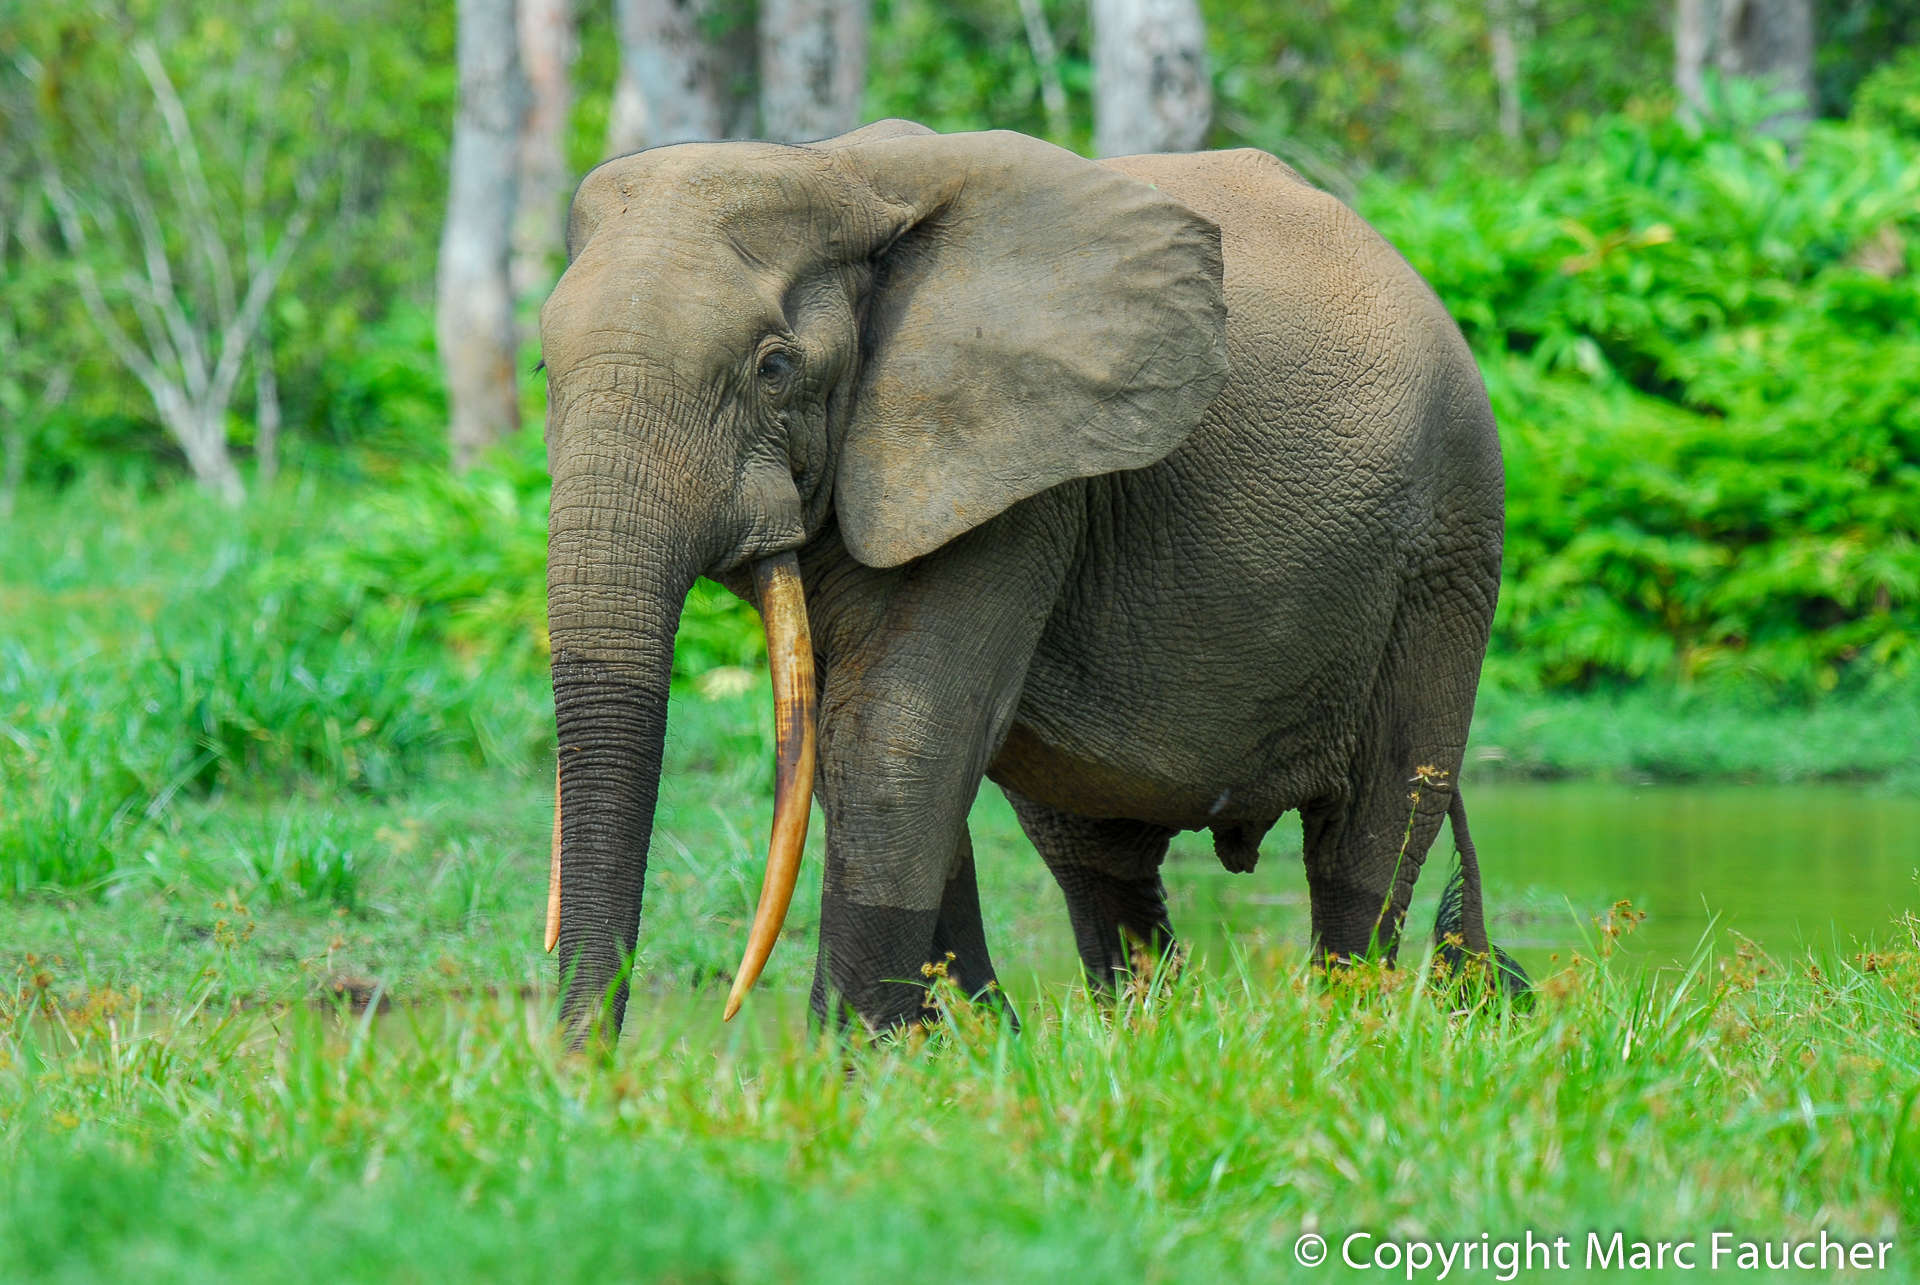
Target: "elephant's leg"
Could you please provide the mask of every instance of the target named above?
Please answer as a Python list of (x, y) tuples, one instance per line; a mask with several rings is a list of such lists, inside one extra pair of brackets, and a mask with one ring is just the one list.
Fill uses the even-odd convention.
[(960, 834), (958, 854), (953, 874), (949, 877), (935, 924), (932, 954), (935, 962), (948, 961), (948, 977), (971, 999), (988, 999), (1004, 1008), (1010, 1018), (1017, 1019), (998, 988), (998, 980), (985, 936), (970, 835), (963, 824)]
[(1109, 993), (1134, 969), (1134, 951), (1141, 947), (1157, 959), (1176, 944), (1159, 870), (1174, 830), (1137, 821), (1080, 817), (1034, 801), (1003, 787), (1024, 829), (1063, 890), (1076, 945), (1091, 987)]
[[(962, 824), (954, 861), (931, 926), (931, 943), (925, 952), (927, 964), (946, 966), (947, 976), (967, 997), (996, 1005), (1017, 1028), (1018, 1016), (998, 988), (998, 980), (985, 935), (970, 834)], [(819, 1016), (829, 1012), (829, 962), (826, 947), (827, 935), (823, 930), (812, 995), (812, 1007)], [(877, 953), (880, 960), (905, 956), (889, 943)], [(902, 935), (915, 936), (919, 929), (903, 919)], [(895, 1021), (903, 1021), (909, 1015), (903, 1014)], [(857, 918), (872, 917), (855, 912)], [(877, 971), (887, 971), (884, 962)]]
[(1065, 550), (1045, 557), (1015, 542), (1035, 517), (1018, 507), (902, 573), (887, 575), (853, 567), (819, 577), (825, 663), (818, 783), (827, 836), (818, 966), (812, 1004), (821, 1020), (839, 1023), (851, 1013), (875, 1031), (921, 1019), (925, 1014), (923, 966), (954, 950), (958, 981), (972, 991), (992, 979), (964, 822), (986, 768), (1011, 723), (1027, 668), (1065, 570)]
[(1459, 599), (1423, 584), (1402, 602), (1349, 766), (1345, 789), (1302, 808), (1304, 846), (1316, 957), (1356, 958), (1375, 950), (1391, 961), (1416, 879), (1447, 812), (1461, 763), (1485, 639), (1485, 626), (1465, 618)]
[(980, 915), (971, 846), (964, 823), (983, 771), (985, 743), (1000, 732), (988, 710), (964, 701), (933, 710), (928, 690), (910, 685), (852, 696), (838, 691), (830, 674), (826, 707), (831, 719), (822, 738), (822, 799), (828, 825), (818, 964), (812, 998), (817, 1018), (842, 1023), (852, 1014), (876, 1031), (926, 1018), (924, 965), (955, 955), (950, 974), (970, 993), (984, 989), (994, 976)]

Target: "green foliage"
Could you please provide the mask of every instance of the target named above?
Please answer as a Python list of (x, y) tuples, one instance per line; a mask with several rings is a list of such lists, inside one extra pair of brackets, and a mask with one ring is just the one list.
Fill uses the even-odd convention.
[[(492, 454), (484, 465), (458, 478), (433, 465), (407, 469), (389, 486), (347, 503), (331, 522), (336, 537), (305, 546), (265, 566), (254, 581), (255, 591), (269, 601), (296, 594), (324, 632), (386, 636), (403, 627), (475, 665), (495, 659), (544, 673), (548, 655), (545, 624), (548, 479), (541, 440), (531, 431)], [(765, 663), (759, 618), (749, 606), (712, 582), (700, 581), (685, 603), (676, 644), (675, 678), (689, 682), (717, 668), (759, 668)]]
[[(407, 465), (444, 465), (447, 398), (437, 355), (433, 315), (428, 307), (403, 298), (386, 315), (357, 330), (319, 374), (320, 384), (305, 453), (295, 448), (295, 460), (349, 474), (384, 474)], [(279, 309), (280, 321), (292, 328), (304, 324), (305, 311), (298, 298), (288, 298)]]
[(1835, 116), (1858, 115), (1860, 101), (1857, 95), (1862, 83), (1888, 62), (1900, 60), (1920, 38), (1920, 0), (1823, 0), (1814, 7), (1816, 101), (1821, 114)]
[[(178, 838), (177, 801), (301, 788), (391, 796), (447, 756), (475, 765), (526, 765), (550, 754), (552, 731), (544, 633), (547, 480), (532, 435), (463, 479), (424, 466), (404, 471), (395, 485), (369, 493), (291, 485), (254, 502), (236, 519), (184, 491), (152, 501), (95, 482), (54, 499), (30, 493), (0, 568), (0, 606), (19, 622), (0, 654), (0, 775), (13, 791), (0, 818), (0, 898), (53, 888), (98, 888), (125, 870), (129, 853)], [(757, 683), (765, 653), (757, 614), (721, 587), (702, 581), (687, 600), (676, 650), (675, 684), (722, 696)], [(312, 834), (267, 846), (281, 855), (232, 877), (269, 887), (271, 895), (343, 896), (336, 875), (354, 862)], [(717, 740), (705, 751), (765, 771), (758, 723)]]
[[(125, 329), (138, 337), (149, 333), (136, 301), (156, 251), (165, 251), (173, 283), (191, 303), (185, 314), (203, 325), (222, 291), (221, 270), (236, 277), (228, 293), (245, 292), (248, 255), (269, 246), (302, 208), (315, 224), (299, 243), (264, 323), (284, 411), (298, 438), (318, 429), (388, 428), (384, 407), (369, 415), (354, 365), (369, 338), (362, 328), (430, 297), (454, 87), (452, 8), (438, 6), (396, 22), (380, 0), (109, 4), (8, 5), (0, 29), (0, 121), (10, 142), (0, 166), (0, 312), (20, 319), (14, 339), (0, 330), (1, 399), (19, 403), (58, 374), (72, 379), (72, 392), (31, 424), (30, 478), (63, 483), (114, 459), (149, 477), (178, 469), (179, 453), (159, 432), (147, 392), (115, 356), (82, 308), (71, 283), (78, 250), (59, 226), (41, 176), (51, 173), (74, 197), (88, 239), (85, 251)], [(182, 164), (134, 53), (151, 42), (177, 89), (197, 158)], [(254, 381), (240, 379), (228, 435), (243, 448), (252, 439)], [(157, 244), (136, 235), (129, 211), (143, 202), (151, 211)], [(205, 187), (211, 219), (188, 196), (190, 172)], [(443, 424), (410, 423), (437, 444)], [(403, 412), (419, 394), (402, 388)]]
[(1213, 146), (1254, 145), (1274, 152), (1320, 183), (1345, 196), (1362, 173), (1379, 170), (1412, 176), (1441, 177), (1471, 157), (1476, 167), (1551, 155), (1564, 135), (1636, 96), (1661, 95), (1672, 63), (1665, 29), (1670, 5), (1642, 1), (1597, 6), (1562, 0), (1510, 6), (1519, 56), (1524, 138), (1504, 141), (1499, 134), (1497, 93), (1488, 52), (1490, 5), (1447, 1), (1409, 5), (1393, 0), (1324, 0), (1285, 6), (1237, 1), (1205, 5), (1217, 95)]
[(1556, 161), (1514, 181), (1467, 175), (1429, 187), (1375, 183), (1363, 207), (1448, 302), (1479, 354), (1505, 435), (1509, 494), (1508, 578), (1494, 647), (1504, 676), (1553, 685), (1617, 679), (1735, 676), (1800, 687), (1833, 687), (1844, 675), (1910, 674), (1920, 656), (1920, 282), (1907, 263), (1920, 232), (1920, 165), (1910, 142), (1854, 127), (1817, 123), (1796, 158), (1752, 127), (1767, 104), (1734, 97), (1731, 120), (1703, 130), (1662, 114), (1610, 118)]
[[(66, 250), (37, 180), (44, 160), (81, 188), (131, 157), (167, 201), (164, 131), (130, 54), (135, 40), (152, 39), (183, 92), (218, 204), (236, 215), (256, 209), (275, 227), (298, 202), (320, 211), (267, 318), (291, 459), (347, 466), (440, 458), (444, 415), (429, 311), (455, 83), (453, 6), (397, 10), (389, 0), (158, 3), (39, 5), (0, 0), (0, 190), (0, 403), (21, 433), (30, 481), (61, 485), (108, 468), (125, 478), (171, 477), (181, 466), (142, 390), (104, 347), (71, 292)], [(1553, 0), (1510, 5), (1519, 58), (1522, 138), (1497, 139), (1497, 97), (1487, 52), (1489, 6), (1454, 1), (1322, 0), (1299, 6), (1214, 0), (1205, 5), (1218, 108), (1211, 145), (1269, 147), (1344, 196), (1370, 171), (1441, 178), (1464, 165), (1509, 170), (1555, 152), (1618, 104), (1664, 98), (1670, 63), (1667, 0), (1596, 6)], [(1017, 128), (1083, 149), (1091, 139), (1089, 28), (1084, 4), (1042, 0), (1068, 102), (1064, 125), (1050, 120), (1040, 100), (1041, 79), (1019, 6), (999, 0), (879, 0), (873, 10), (867, 113), (912, 116), (944, 129)], [(1843, 112), (1858, 82), (1916, 29), (1914, 0), (1838, 0), (1821, 8), (1822, 106)], [(605, 6), (581, 9), (581, 52), (567, 154), (578, 173), (600, 160), (618, 53)], [(253, 381), (242, 378), (229, 429), (243, 449), (253, 436)], [(188, 231), (161, 208), (174, 250)], [(67, 383), (70, 393), (41, 409), (41, 393)]]
[(338, 497), (339, 507), (324, 518), (327, 537), (298, 547), (258, 568), (251, 583), (264, 600), (298, 599), (320, 632), (350, 636), (387, 637), (404, 630), (472, 665), (496, 658), (514, 666), (545, 668), (545, 571), (548, 481), (537, 437), (529, 434), (517, 447), (494, 452), (485, 466), (458, 477), (433, 464), (404, 468), (386, 487)]
[(352, 910), (358, 898), (364, 861), (349, 844), (345, 847), (331, 829), (331, 817), (302, 810), (286, 809), (277, 818), (231, 828), (232, 858), (227, 870), (250, 895), (259, 895), (276, 904), (310, 902)]
[(1920, 139), (1920, 45), (1903, 50), (1883, 64), (1861, 83), (1855, 98), (1855, 118), (1862, 123), (1902, 134), (1911, 139)]
[[(416, 779), (429, 763), (448, 754), (472, 763), (525, 762), (548, 751), (552, 735), (539, 688), (501, 681), (503, 666), (490, 658), (449, 666), (440, 639), (426, 637), (404, 610), (339, 628), (296, 588), (262, 591), (254, 585), (256, 563), (272, 566), (307, 537), (300, 506), (319, 504), (313, 494), (275, 496), (245, 513), (240, 528), (190, 494), (168, 504), (135, 505), (150, 521), (117, 535), (145, 548), (148, 565), (120, 563), (111, 541), (69, 536), (127, 503), (122, 494), (98, 488), (22, 510), (1, 586), (18, 622), (15, 639), (0, 651), (0, 777), (9, 783), (8, 807), (0, 815), (0, 898), (51, 888), (97, 888), (127, 865), (126, 855), (173, 832), (177, 802), (227, 791), (240, 796), (297, 788), (388, 794)], [(340, 864), (310, 843), (304, 868), (279, 883), (311, 890), (336, 887), (312, 862)], [(194, 536), (212, 526), (224, 533), (209, 545), (195, 546)], [(130, 572), (141, 584), (115, 583)]]
[(18, 895), (47, 886), (79, 889), (100, 885), (153, 826), (165, 831), (174, 800), (229, 790), (247, 794), (299, 786), (384, 793), (400, 789), (443, 753), (478, 761), (523, 761), (551, 739), (537, 719), (535, 700), (478, 674), (453, 672), (404, 630), (371, 643), (304, 632), (273, 610), (251, 614), (234, 595), (188, 630), (121, 641), (114, 660), (91, 654), (45, 666), (16, 648), (0, 654), (0, 773), (9, 781), (9, 805), (0, 819), (0, 895)]
[(1041, 76), (1018, 5), (997, 0), (961, 0), (958, 4), (932, 0), (876, 0), (865, 111), (868, 119), (893, 116), (917, 120), (943, 132), (989, 128), (1015, 129), (1084, 151), (1091, 140), (1089, 31), (1085, 6), (1060, 0), (1042, 0), (1040, 6), (1057, 49), (1058, 72), (1068, 97), (1069, 130), (1057, 138), (1041, 101)]
[[(1711, 128), (1691, 129), (1665, 114), (1665, 6), (1516, 5), (1525, 137), (1496, 142), (1486, 6), (1323, 0), (1303, 8), (1208, 4), (1219, 107), (1213, 143), (1268, 145), (1359, 202), (1436, 285), (1479, 352), (1505, 431), (1511, 506), (1508, 573), (1491, 674), (1521, 687), (1726, 677), (1808, 689), (1912, 673), (1920, 631), (1920, 533), (1916, 533), (1916, 166), (1907, 111), (1915, 60), (1855, 51), (1862, 129), (1821, 124), (1791, 156), (1753, 130), (1765, 107), (1734, 96)], [(381, 2), (170, 5), (13, 8), (0, 28), (0, 119), (21, 144), (0, 155), (0, 408), (25, 454), (29, 487), (170, 476), (176, 455), (75, 306), (51, 210), (34, 185), (42, 158), (67, 167), (138, 151), (117, 145), (163, 133), (129, 60), (133, 40), (158, 42), (204, 135), (208, 182), (221, 202), (278, 217), (309, 198), (327, 213), (269, 315), (295, 469), (352, 481), (313, 503), (313, 531), (195, 604), (236, 624), (136, 629), (147, 681), (177, 693), (173, 736), (196, 749), (134, 772), (150, 793), (184, 770), (193, 789), (282, 768), (376, 789), (445, 729), (411, 728), (402, 700), (378, 697), (379, 676), (445, 648), (440, 681), (470, 683), (491, 665), (534, 674), (544, 667), (545, 478), (532, 434), (466, 481), (440, 475), (445, 408), (428, 303), (453, 89), (451, 10), (394, 23)], [(884, 0), (875, 7), (868, 112), (910, 115), (950, 130), (996, 124), (1088, 143), (1089, 34), (1082, 5), (1043, 2), (1069, 103), (1064, 128), (1049, 120), (1018, 5)], [(737, 687), (761, 656), (753, 612), (714, 585), (699, 585), (682, 614), (676, 679)], [(581, 169), (597, 160), (616, 57), (605, 11), (586, 12), (570, 153)], [(1832, 9), (1828, 39), (1897, 40), (1906, 9), (1861, 0)], [(68, 808), (81, 832), (109, 821), (132, 786)], [(251, 381), (243, 379), (233, 431), (249, 438)], [(359, 711), (334, 727), (317, 710), (330, 700)], [(417, 699), (466, 701), (453, 687)]]

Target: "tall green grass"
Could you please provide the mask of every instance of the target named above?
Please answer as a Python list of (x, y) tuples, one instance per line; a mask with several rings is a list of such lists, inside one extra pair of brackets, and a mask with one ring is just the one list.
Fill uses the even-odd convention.
[(304, 630), (269, 605), (249, 611), (232, 595), (198, 604), (148, 633), (99, 644), (95, 650), (50, 659), (15, 644), (0, 649), (0, 774), (9, 784), (9, 806), (0, 818), (0, 890), (16, 895), (47, 887), (84, 888), (111, 877), (124, 852), (150, 828), (166, 826), (179, 803), (224, 792), (254, 795), (299, 789), (385, 794), (410, 786), (443, 755), (476, 764), (525, 762), (547, 744), (539, 679), (486, 668), (463, 672), (402, 628), (386, 638), (339, 637)]
[[(0, 598), (9, 610), (0, 644), (0, 777), (7, 785), (7, 805), (0, 813), (0, 898), (48, 890), (98, 890), (133, 867), (153, 841), (180, 832), (183, 806), (219, 797), (284, 797), (291, 792), (387, 795), (412, 787), (445, 758), (473, 767), (525, 764), (550, 747), (550, 709), (539, 674), (515, 660), (452, 652), (415, 606), (342, 618), (319, 582), (303, 582), (289, 567), (349, 538), (337, 525), (338, 497), (307, 484), (230, 514), (184, 493), (150, 496), (96, 483), (56, 497), (32, 495), (14, 520), (0, 565)], [(274, 879), (276, 888), (335, 900), (351, 896), (338, 854), (292, 880)]]
[(636, 999), (629, 1038), (607, 1066), (562, 1055), (549, 1028), (549, 1001), (484, 1001), (389, 1013), (154, 1011), (116, 991), (55, 1005), (32, 976), (0, 1015), (0, 1232), (9, 1270), (35, 1280), (246, 1275), (266, 1261), (285, 1279), (902, 1279), (1263, 1279), (1296, 1275), (1292, 1246), (1303, 1232), (1469, 1240), (1624, 1229), (1631, 1238), (1702, 1239), (1715, 1228), (1772, 1240), (1829, 1234), (1901, 1241), (1920, 1213), (1920, 1044), (1911, 1009), (1920, 980), (1920, 943), (1907, 933), (1882, 953), (1778, 961), (1746, 949), (1668, 974), (1613, 971), (1606, 956), (1628, 915), (1605, 922), (1590, 956), (1544, 981), (1532, 1016), (1450, 1009), (1408, 971), (1323, 983), (1268, 954), (1237, 957), (1100, 1008), (1075, 991), (1028, 998), (1021, 1034), (937, 991), (949, 1017), (941, 1032), (862, 1051), (807, 1039), (791, 1012), (772, 1025), (720, 1028), (703, 991), (694, 1009), (670, 995)]

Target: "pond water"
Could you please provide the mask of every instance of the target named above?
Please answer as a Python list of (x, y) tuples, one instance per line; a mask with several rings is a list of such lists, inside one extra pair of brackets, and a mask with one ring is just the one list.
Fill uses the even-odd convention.
[[(1576, 951), (1592, 956), (1598, 937), (1594, 921), (1623, 899), (1648, 917), (1619, 944), (1612, 966), (1661, 967), (1685, 963), (1710, 935), (1717, 952), (1730, 953), (1744, 936), (1777, 957), (1793, 958), (1807, 947), (1851, 955), (1868, 944), (1906, 943), (1908, 931), (1894, 922), (1906, 911), (1920, 912), (1920, 797), (1834, 786), (1758, 787), (1635, 786), (1586, 783), (1478, 784), (1468, 795), (1496, 939), (1538, 980), (1565, 965)], [(1231, 875), (1217, 863), (1206, 834), (1179, 835), (1165, 872), (1175, 927), (1210, 971), (1225, 971), (1235, 950), (1305, 960), (1309, 918), (1297, 818), (1289, 816), (1267, 836), (1256, 872)], [(1060, 895), (996, 789), (986, 788), (971, 816), (989, 939), (1004, 985), (1022, 1009), (1040, 992), (1078, 986), (1080, 973)], [(633, 1004), (651, 1038), (743, 1050), (775, 1048), (804, 1037), (813, 934), (790, 931), (780, 950), (802, 956), (790, 986), (764, 983), (731, 1026), (718, 1022), (724, 986), (689, 990), (666, 974), (637, 989)], [(1409, 918), (1411, 951), (1423, 943), (1453, 859), (1444, 832), (1419, 886)], [(382, 1024), (397, 1028), (435, 1021), (445, 1002), (437, 997), (422, 1005), (399, 1004)], [(524, 999), (541, 1023), (551, 1015), (551, 994)]]
[[(1648, 917), (1620, 946), (1625, 957), (1658, 966), (1689, 958), (1710, 928), (1723, 948), (1737, 932), (1772, 953), (1791, 955), (1808, 946), (1854, 952), (1868, 941), (1906, 940), (1894, 922), (1904, 911), (1920, 911), (1920, 797), (1835, 786), (1758, 787), (1634, 786), (1582, 782), (1474, 785), (1467, 796), (1496, 939), (1537, 977), (1577, 950), (1590, 954), (1597, 936), (1592, 920), (1623, 898)], [(1229, 875), (1213, 861), (1204, 842), (1187, 836), (1166, 873), (1178, 928), (1200, 949), (1304, 941), (1307, 913), (1296, 822), (1289, 817), (1268, 837), (1260, 869), (1251, 876)], [(1408, 924), (1423, 935), (1431, 928), (1434, 902), (1451, 868), (1451, 852), (1443, 832), (1423, 877)]]

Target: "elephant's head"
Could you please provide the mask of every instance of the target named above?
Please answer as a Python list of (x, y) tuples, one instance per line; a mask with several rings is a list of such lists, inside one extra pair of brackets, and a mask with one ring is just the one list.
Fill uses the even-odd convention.
[(563, 1013), (576, 1025), (624, 1013), (623, 964), (635, 946), (664, 733), (673, 638), (684, 597), (697, 575), (753, 573), (769, 633), (783, 736), (769, 876), (729, 1014), (766, 957), (793, 886), (810, 791), (813, 679), (794, 550), (835, 524), (848, 554), (875, 568), (908, 563), (1036, 492), (1070, 479), (1157, 462), (1189, 433), (1225, 378), (1224, 310), (1218, 229), (1145, 184), (1033, 139), (1007, 133), (938, 136), (898, 121), (811, 146), (685, 143), (606, 162), (584, 180), (571, 208), (568, 268), (542, 312), (552, 489), (548, 598), (560, 764), (550, 928), (567, 982)]

